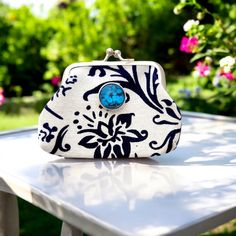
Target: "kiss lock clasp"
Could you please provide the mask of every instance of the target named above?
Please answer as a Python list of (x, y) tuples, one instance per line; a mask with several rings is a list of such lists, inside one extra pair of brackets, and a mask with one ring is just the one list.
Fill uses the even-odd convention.
[(121, 51), (119, 50), (113, 50), (112, 48), (108, 48), (107, 50), (106, 48), (106, 55), (104, 59), (104, 61), (106, 61), (112, 56), (113, 56), (121, 61), (134, 61), (134, 59), (124, 59), (121, 55)]

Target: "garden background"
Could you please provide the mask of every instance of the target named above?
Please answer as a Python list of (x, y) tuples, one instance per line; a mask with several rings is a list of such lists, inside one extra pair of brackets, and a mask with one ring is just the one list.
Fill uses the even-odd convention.
[[(33, 13), (30, 7), (24, 6), (17, 8), (11, 7), (0, 1), (0, 130), (5, 130), (37, 124), (38, 115), (45, 104), (59, 87), (64, 68), (72, 63), (77, 62), (96, 60), (103, 60), (106, 48), (121, 49), (124, 58), (135, 58), (135, 60), (151, 60), (160, 63), (166, 72), (167, 90), (182, 110), (188, 110), (230, 116), (236, 116), (236, 71), (235, 67), (236, 45), (236, 4), (234, 0), (173, 0), (110, 0), (65, 0), (56, 2), (55, 6), (44, 16), (38, 16)], [(41, 235), (42, 228), (47, 229), (48, 235), (59, 235), (60, 222), (48, 215), (20, 200), (21, 235), (30, 235), (30, 232), (36, 232), (35, 235)], [(236, 235), (236, 220), (231, 222), (205, 235)]]

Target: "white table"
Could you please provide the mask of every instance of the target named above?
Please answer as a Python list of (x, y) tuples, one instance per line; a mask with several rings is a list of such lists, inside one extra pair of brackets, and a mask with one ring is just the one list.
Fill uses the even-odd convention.
[(164, 234), (173, 235), (196, 235), (236, 217), (236, 124), (234, 119), (211, 116), (194, 113), (185, 113), (183, 131), (178, 149), (168, 155), (155, 158), (126, 160), (95, 160), (81, 159), (67, 160), (48, 154), (40, 149), (37, 143), (36, 130), (32, 129), (24, 131), (4, 133), (0, 135), (0, 203), (0, 235), (18, 235), (18, 220), (16, 200), (16, 195), (54, 215), (65, 222), (61, 235), (79, 235), (79, 229), (92, 235), (110, 236), (115, 235), (160, 235)]

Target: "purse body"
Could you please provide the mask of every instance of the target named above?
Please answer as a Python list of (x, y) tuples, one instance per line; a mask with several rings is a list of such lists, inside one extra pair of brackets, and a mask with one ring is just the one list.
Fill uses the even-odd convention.
[[(158, 63), (145, 61), (117, 61), (113, 62), (103, 61), (93, 61), (95, 62), (77, 63), (68, 66), (64, 72), (61, 84), (58, 90), (44, 108), (39, 117), (38, 130), (38, 137), (41, 148), (50, 153), (65, 157), (74, 158), (114, 158), (147, 157), (164, 154), (175, 149), (179, 141), (181, 130), (181, 114), (176, 104), (168, 94), (165, 88), (165, 75), (162, 68)], [(112, 85), (122, 89), (124, 102), (121, 106), (115, 109), (107, 109), (100, 98), (102, 89), (107, 85)], [(120, 96), (119, 91), (115, 94)]]

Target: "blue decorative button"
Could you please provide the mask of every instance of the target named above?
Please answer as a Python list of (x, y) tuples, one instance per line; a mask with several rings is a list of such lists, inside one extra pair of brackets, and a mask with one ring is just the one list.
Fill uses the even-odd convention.
[(120, 107), (124, 104), (125, 100), (125, 94), (123, 88), (119, 85), (115, 83), (108, 83), (102, 87), (99, 93), (99, 99), (102, 106), (110, 110), (116, 109)]

